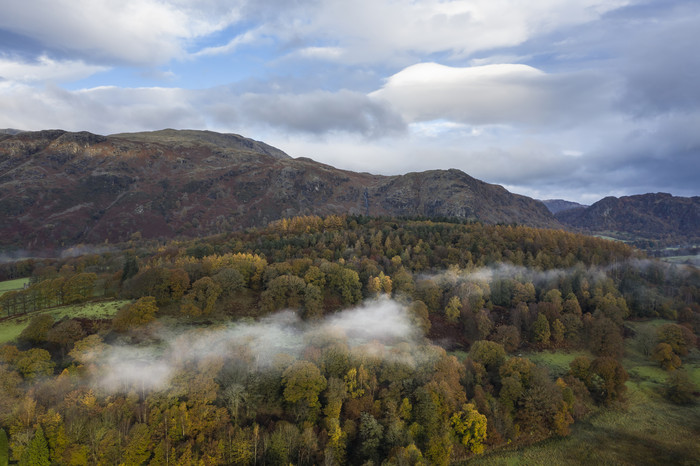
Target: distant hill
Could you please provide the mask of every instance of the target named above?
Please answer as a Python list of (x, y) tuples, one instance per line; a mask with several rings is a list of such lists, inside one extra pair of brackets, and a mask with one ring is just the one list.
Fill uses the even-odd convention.
[(0, 135), (14, 135), (22, 132), (24, 131), (10, 128), (6, 128), (4, 129), (0, 129)]
[(550, 199), (546, 200), (542, 200), (542, 201), (552, 214), (557, 214), (557, 213), (572, 209), (589, 207), (587, 205), (583, 205), (575, 202), (559, 199)]
[(619, 197), (606, 197), (587, 208), (562, 211), (556, 214), (556, 218), (565, 225), (588, 232), (610, 234), (618, 237), (632, 239), (645, 239), (690, 242), (696, 244), (700, 242), (700, 197), (678, 197), (665, 193), (657, 193)]
[(477, 180), (458, 170), (438, 170), (395, 176), (383, 176), (341, 170), (305, 158), (293, 159), (279, 149), (238, 135), (199, 131), (181, 131), (171, 130), (102, 136), (86, 132), (72, 133), (59, 130), (0, 134), (0, 247), (33, 250), (65, 247), (80, 243), (122, 242), (137, 232), (144, 238), (194, 237), (265, 224), (276, 219), (298, 215), (359, 214), (377, 216), (457, 217), (492, 223), (514, 223), (540, 227), (562, 228), (543, 204), (527, 197), (513, 194), (502, 187)]

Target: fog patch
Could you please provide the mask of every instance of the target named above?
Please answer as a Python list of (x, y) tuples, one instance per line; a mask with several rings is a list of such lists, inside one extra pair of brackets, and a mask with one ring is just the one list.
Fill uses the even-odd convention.
[(496, 281), (509, 279), (524, 283), (531, 282), (537, 286), (544, 286), (551, 283), (555, 283), (564, 278), (579, 273), (583, 273), (587, 279), (596, 282), (606, 279), (605, 268), (591, 267), (586, 268), (576, 267), (561, 269), (540, 270), (506, 263), (499, 263), (491, 266), (474, 269), (449, 269), (442, 273), (430, 275), (422, 275), (420, 278), (433, 280), (440, 284), (450, 284), (454, 286), (466, 282), (485, 283), (490, 284)]
[(316, 322), (304, 322), (292, 311), (279, 312), (253, 323), (235, 322), (225, 327), (178, 332), (166, 329), (161, 336), (161, 344), (141, 347), (119, 346), (108, 348), (98, 356), (93, 385), (107, 392), (119, 392), (134, 390), (142, 392), (167, 389), (176, 374), (201, 363), (237, 360), (246, 362), (251, 370), (264, 371), (285, 360), (289, 362), (301, 357), (309, 347), (340, 343), (346, 345), (351, 354), (383, 359), (407, 360), (405, 353), (416, 346), (422, 337), (421, 331), (413, 325), (407, 309), (396, 301), (382, 299), (368, 302), (356, 308), (341, 311)]

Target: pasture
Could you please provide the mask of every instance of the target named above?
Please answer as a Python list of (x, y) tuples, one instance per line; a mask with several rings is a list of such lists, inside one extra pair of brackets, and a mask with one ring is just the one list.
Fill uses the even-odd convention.
[(98, 301), (58, 307), (35, 312), (25, 315), (17, 315), (7, 319), (0, 321), (0, 345), (8, 343), (15, 339), (27, 325), (31, 318), (40, 313), (44, 313), (52, 315), (55, 321), (65, 318), (79, 318), (102, 319), (112, 318), (121, 307), (131, 302), (128, 300), (114, 300), (110, 301)]

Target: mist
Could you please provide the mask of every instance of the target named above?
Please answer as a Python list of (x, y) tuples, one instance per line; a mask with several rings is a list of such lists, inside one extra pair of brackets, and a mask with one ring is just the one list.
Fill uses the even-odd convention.
[(177, 373), (193, 366), (236, 359), (246, 361), (252, 371), (265, 371), (283, 361), (290, 362), (302, 356), (309, 347), (333, 343), (345, 344), (352, 353), (366, 353), (380, 358), (399, 357), (392, 348), (401, 343), (416, 347), (423, 338), (422, 332), (412, 323), (410, 314), (402, 304), (386, 298), (366, 302), (360, 306), (333, 314), (315, 322), (304, 322), (293, 311), (283, 311), (254, 322), (234, 322), (223, 327), (180, 331), (173, 329), (163, 330), (159, 336), (160, 343), (143, 346), (113, 346), (105, 348), (95, 356), (96, 362), (92, 382), (95, 387), (109, 393), (133, 390), (142, 391), (166, 390)]
[(473, 270), (449, 269), (439, 274), (421, 275), (422, 279), (430, 279), (442, 284), (446, 283), (456, 285), (465, 282), (485, 283), (490, 284), (495, 281), (506, 279), (511, 279), (522, 282), (530, 282), (539, 287), (555, 282), (570, 275), (583, 272), (588, 280), (595, 282), (606, 279), (606, 268), (592, 267), (584, 268), (576, 267), (561, 269), (540, 270), (506, 263), (498, 263), (491, 266), (479, 268)]

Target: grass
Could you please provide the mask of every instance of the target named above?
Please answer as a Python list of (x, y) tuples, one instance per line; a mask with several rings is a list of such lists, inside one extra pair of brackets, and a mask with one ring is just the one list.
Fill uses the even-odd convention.
[[(699, 465), (700, 458), (700, 403), (690, 406), (676, 406), (663, 398), (661, 391), (669, 374), (639, 352), (633, 338), (625, 341), (626, 352), (622, 362), (629, 374), (627, 400), (624, 406), (613, 409), (601, 409), (586, 419), (576, 422), (569, 437), (551, 439), (532, 446), (500, 450), (475, 459), (470, 462), (479, 465), (611, 464), (619, 465), (664, 464)], [(555, 376), (566, 362), (580, 354), (559, 352), (542, 352), (526, 354), (534, 362), (548, 367)], [(700, 387), (700, 352), (696, 350), (683, 359), (683, 366), (688, 372), (692, 380)], [(637, 330), (642, 330), (646, 327), (654, 328), (668, 321), (654, 320), (652, 321), (627, 323)]]
[(30, 278), (22, 278), (6, 281), (0, 282), (0, 295), (8, 291), (19, 290), (24, 288), (24, 285), (30, 281)]
[(576, 358), (580, 356), (587, 356), (592, 359), (593, 357), (589, 352), (583, 351), (573, 351), (569, 352), (561, 351), (547, 351), (525, 353), (522, 355), (536, 364), (548, 368), (552, 376), (557, 377), (565, 375), (568, 372), (570, 363)]
[(40, 313), (46, 313), (51, 315), (57, 321), (63, 318), (89, 318), (93, 319), (112, 318), (121, 307), (132, 301), (126, 300), (91, 302), (59, 307), (32, 313), (25, 315), (14, 316), (11, 318), (0, 322), (0, 345), (8, 343), (17, 338), (32, 318)]

